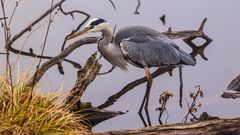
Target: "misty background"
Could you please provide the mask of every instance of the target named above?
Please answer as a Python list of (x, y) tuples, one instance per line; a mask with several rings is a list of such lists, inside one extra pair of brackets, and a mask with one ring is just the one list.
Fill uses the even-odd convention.
[[(103, 18), (113, 25), (117, 24), (117, 29), (129, 25), (142, 25), (150, 27), (162, 32), (166, 32), (170, 26), (173, 31), (186, 30), (197, 30), (205, 17), (208, 18), (204, 28), (205, 33), (214, 40), (205, 50), (205, 54), (209, 61), (204, 61), (201, 57), (197, 56), (197, 63), (195, 67), (186, 66), (183, 68), (184, 98), (188, 99), (189, 91), (196, 91), (195, 86), (200, 85), (204, 93), (204, 97), (200, 100), (203, 105), (196, 115), (198, 115), (205, 111), (214, 116), (218, 116), (222, 118), (229, 118), (238, 117), (240, 113), (239, 104), (240, 100), (223, 99), (220, 96), (232, 79), (236, 77), (240, 72), (240, 64), (239, 60), (240, 42), (239, 34), (240, 28), (240, 4), (239, 0), (233, 0), (229, 1), (225, 0), (194, 0), (185, 0), (181, 1), (177, 0), (142, 0), (139, 10), (140, 14), (135, 16), (134, 12), (137, 5), (137, 0), (130, 0), (113, 1), (117, 7), (115, 11), (108, 0), (68, 0), (63, 5), (63, 10), (68, 11), (76, 9), (87, 12), (93, 18), (98, 17)], [(91, 102), (94, 107), (106, 101), (108, 97), (119, 91), (128, 83), (144, 76), (144, 70), (130, 65), (127, 73), (117, 68), (111, 73), (106, 75), (98, 76), (95, 80), (88, 88), (82, 98), (82, 102)], [(170, 99), (167, 108), (169, 114), (168, 123), (172, 123), (181, 122), (184, 116), (187, 112), (187, 106), (185, 100), (183, 100), (183, 108), (179, 108), (179, 84), (178, 69), (174, 69), (172, 78), (168, 73), (154, 79), (149, 102), (149, 109), (151, 120), (154, 125), (158, 124), (158, 112), (154, 109), (158, 107), (158, 101), (160, 93), (167, 90), (175, 95)], [(144, 127), (137, 113), (141, 103), (145, 90), (146, 84), (142, 84), (123, 96), (113, 105), (106, 110), (119, 111), (130, 111), (126, 114), (101, 123), (93, 129), (97, 131), (101, 131), (121, 129), (137, 128)], [(68, 34), (81, 23), (85, 16), (78, 14), (74, 14), (74, 20), (69, 16), (65, 16), (59, 12), (55, 17), (51, 26), (44, 55), (55, 56), (60, 53), (62, 43), (66, 35)], [(47, 0), (22, 0), (17, 8), (15, 15), (10, 26), (13, 34), (17, 33), (38, 17), (51, 6), (51, 1)], [(65, 74), (60, 76), (56, 65), (49, 69), (41, 81), (41, 85), (43, 85), (42, 92), (54, 91), (59, 89), (67, 93), (71, 89), (75, 82), (77, 69), (73, 68), (70, 64), (63, 62)], [(47, 25), (48, 16), (41, 23), (36, 26), (42, 26), (32, 33), (27, 41), (28, 34), (27, 33), (12, 46), (19, 49), (27, 50), (32, 47), (34, 52), (39, 54), (43, 43)], [(83, 65), (89, 56), (97, 50), (96, 44), (81, 47), (77, 49), (67, 58), (80, 63)], [(19, 56), (19, 68), (21, 72), (27, 69), (35, 70), (38, 60), (30, 57)], [(6, 3), (6, 14), (10, 16), (15, 5), (16, 0), (9, 0), (4, 2)], [(184, 50), (190, 53), (192, 49), (180, 39), (174, 41)], [(108, 70), (112, 67), (106, 60), (101, 59), (102, 68), (101, 73)], [(3, 29), (0, 29), (0, 52), (5, 52), (4, 47)], [(0, 70), (4, 72), (5, 59), (5, 55), (0, 55)], [(164, 27), (159, 19), (164, 13), (166, 16), (166, 24)], [(17, 60), (17, 55), (11, 53), (11, 62), (13, 63)], [(204, 40), (196, 38), (195, 43), (202, 45)], [(85, 36), (99, 36), (99, 34), (89, 34)], [(153, 72), (156, 68), (151, 69)]]

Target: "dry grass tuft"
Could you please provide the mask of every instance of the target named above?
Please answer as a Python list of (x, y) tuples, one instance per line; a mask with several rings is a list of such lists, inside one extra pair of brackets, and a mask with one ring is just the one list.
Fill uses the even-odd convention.
[(11, 86), (6, 80), (3, 76), (0, 76), (0, 135), (19, 134), (53, 134), (86, 134), (89, 132), (86, 127), (79, 122), (83, 119), (80, 117), (78, 117), (64, 109), (59, 102), (60, 100), (60, 94), (53, 93), (44, 96), (37, 93), (35, 88), (34, 90), (32, 98), (30, 98), (30, 94), (31, 88), (25, 87), (25, 83), (27, 79), (26, 77), (22, 77), (22, 79), (18, 79)]

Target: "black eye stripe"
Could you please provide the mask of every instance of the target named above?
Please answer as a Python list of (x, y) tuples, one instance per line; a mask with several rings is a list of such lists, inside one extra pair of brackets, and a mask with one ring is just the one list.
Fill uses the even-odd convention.
[(97, 25), (101, 23), (106, 22), (106, 21), (102, 19), (98, 19), (98, 20), (91, 22), (90, 25)]

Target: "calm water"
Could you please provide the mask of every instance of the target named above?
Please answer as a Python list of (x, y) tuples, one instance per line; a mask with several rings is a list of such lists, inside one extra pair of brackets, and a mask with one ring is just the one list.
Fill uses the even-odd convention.
[[(240, 40), (239, 36), (240, 26), (240, 10), (239, 6), (240, 2), (237, 0), (226, 1), (228, 0), (201, 0), (196, 1), (188, 0), (180, 1), (176, 0), (168, 1), (144, 0), (139, 10), (141, 15), (133, 15), (137, 2), (128, 0), (114, 1), (118, 10), (114, 11), (108, 1), (88, 0), (90, 1), (71, 1), (64, 4), (64, 8), (68, 10), (73, 9), (78, 9), (86, 11), (94, 17), (101, 17), (107, 19), (112, 25), (117, 24), (117, 28), (129, 25), (133, 25), (137, 24), (151, 27), (160, 31), (165, 31), (171, 26), (173, 31), (182, 30), (194, 30), (198, 28), (204, 17), (208, 18), (205, 28), (205, 33), (214, 40), (207, 48), (205, 53), (209, 60), (205, 61), (198, 56), (196, 67), (186, 67), (183, 69), (184, 85), (184, 97), (188, 100), (189, 91), (195, 91), (195, 85), (201, 85), (201, 88), (204, 92), (204, 98), (200, 100), (203, 105), (196, 115), (206, 111), (211, 115), (215, 115), (228, 118), (234, 117), (238, 117), (240, 113), (239, 104), (240, 100), (227, 100), (220, 97), (221, 93), (225, 90), (228, 83), (240, 73), (239, 50)], [(125, 72), (117, 69), (110, 74), (99, 76), (96, 79), (88, 89), (84, 95), (82, 101), (91, 102), (96, 106), (106, 101), (108, 97), (119, 91), (130, 82), (144, 76), (143, 70), (130, 65), (129, 71)], [(142, 84), (123, 96), (112, 106), (106, 109), (118, 111), (130, 111), (126, 114), (109, 120), (94, 127), (94, 131), (101, 131), (144, 127), (137, 113), (144, 93), (146, 84)], [(179, 85), (178, 70), (174, 70), (172, 78), (167, 73), (155, 79), (154, 80), (150, 97), (150, 103), (149, 108), (152, 124), (158, 125), (158, 114), (155, 110), (158, 106), (158, 98), (160, 93), (167, 90), (174, 93), (174, 97), (170, 99), (167, 107), (169, 115), (168, 123), (182, 122), (181, 121), (186, 113), (187, 104), (183, 101), (184, 107), (180, 108), (178, 104), (178, 95)], [(74, 21), (70, 18), (60, 14), (57, 15), (51, 30), (45, 54), (53, 56), (59, 54), (63, 37), (78, 25), (83, 16), (76, 16)], [(12, 24), (12, 32), (15, 33), (39, 15), (45, 10), (49, 8), (49, 1), (42, 2), (36, 1), (23, 1), (18, 9)], [(76, 70), (64, 62), (64, 67), (66, 74), (63, 76), (59, 74), (56, 67), (51, 68), (41, 82), (46, 85), (42, 91), (47, 92), (51, 89), (63, 88), (65, 92), (75, 83)], [(42, 43), (46, 26), (46, 22), (42, 21), (42, 26), (27, 42), (23, 49), (27, 50), (30, 46), (37, 51)], [(96, 45), (92, 45), (78, 49), (67, 58), (83, 63), (96, 49)], [(20, 57), (20, 61), (19, 65), (21, 70), (31, 67), (34, 60), (26, 57)], [(192, 50), (181, 40), (174, 40), (180, 47), (189, 52)], [(102, 72), (107, 70), (112, 66), (104, 60), (100, 60), (103, 65)], [(164, 27), (158, 18), (163, 14), (166, 14), (166, 20), (167, 24)], [(7, 6), (8, 11), (12, 11), (15, 1), (11, 1)], [(24, 39), (18, 41), (15, 45), (18, 48), (22, 47)], [(2, 65), (4, 61), (4, 57), (0, 56), (0, 64)], [(202, 40), (196, 40), (196, 43), (202, 43)], [(15, 60), (15, 55), (11, 58)], [(1, 46), (1, 52), (4, 47)]]

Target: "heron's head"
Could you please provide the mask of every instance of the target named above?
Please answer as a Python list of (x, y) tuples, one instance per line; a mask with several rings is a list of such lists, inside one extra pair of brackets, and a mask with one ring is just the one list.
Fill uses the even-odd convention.
[(77, 32), (66, 39), (68, 40), (72, 39), (81, 35), (91, 32), (99, 32), (103, 30), (104, 29), (109, 26), (109, 25), (110, 24), (103, 19), (99, 18), (96, 18), (92, 19), (88, 22), (87, 23), (84, 28), (85, 29), (78, 31), (80, 32)]

